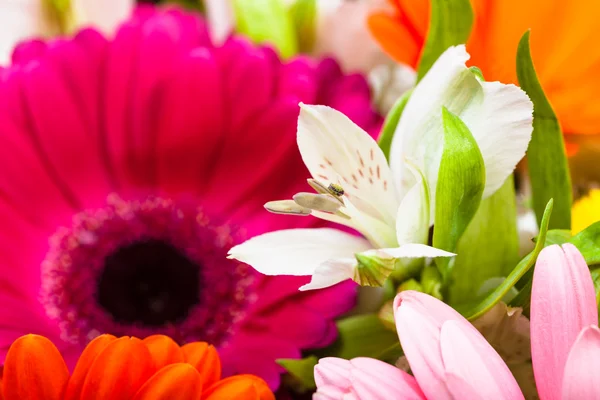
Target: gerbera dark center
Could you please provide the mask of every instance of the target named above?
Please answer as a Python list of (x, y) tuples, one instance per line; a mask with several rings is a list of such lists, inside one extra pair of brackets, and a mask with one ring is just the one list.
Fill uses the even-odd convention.
[(249, 305), (254, 299), (253, 292), (255, 275), (249, 266), (227, 258), (227, 250), (241, 240), (239, 232), (227, 224), (214, 223), (193, 200), (185, 199), (178, 203), (166, 198), (151, 197), (140, 200), (125, 201), (115, 195), (109, 195), (105, 207), (83, 211), (73, 216), (72, 226), (58, 229), (50, 239), (50, 247), (42, 264), (42, 286), (40, 296), (49, 317), (58, 321), (63, 339), (73, 343), (85, 344), (102, 332), (118, 336), (129, 335), (141, 337), (157, 334), (167, 335), (180, 343), (202, 340), (217, 345), (223, 345), (244, 319)]
[(166, 242), (157, 240), (149, 240), (122, 247), (105, 258), (105, 266), (98, 282), (98, 303), (109, 312), (118, 323), (139, 323), (152, 326), (160, 326), (181, 321), (186, 318), (190, 309), (199, 302), (200, 282), (199, 267), (178, 250)]

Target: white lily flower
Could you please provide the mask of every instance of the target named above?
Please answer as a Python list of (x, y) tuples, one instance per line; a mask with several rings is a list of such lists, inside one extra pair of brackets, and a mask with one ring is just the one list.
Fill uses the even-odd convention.
[(363, 234), (365, 239), (333, 229), (301, 229), (277, 231), (261, 235), (231, 249), (230, 256), (251, 265), (260, 272), (271, 275), (312, 275), (312, 281), (300, 290), (323, 288), (350, 278), (366, 285), (380, 284), (392, 271), (397, 260), (407, 258), (451, 257), (455, 254), (425, 245), (434, 210), (437, 178), (444, 142), (441, 112), (442, 106), (459, 115), (469, 126), (481, 149), (487, 172), (486, 196), (499, 188), (525, 153), (532, 131), (532, 104), (524, 93), (515, 86), (481, 82), (464, 65), (468, 57), (462, 45), (445, 52), (415, 89), (405, 109), (392, 143), (391, 168), (376, 141), (343, 114), (329, 107), (301, 104), (297, 140), (302, 159), (315, 181), (310, 184), (321, 194), (300, 194), (294, 197), (296, 208), (287, 201), (269, 203), (267, 208), (271, 211), (313, 216), (350, 227)]
[[(50, 37), (59, 34), (61, 30), (57, 20), (49, 10), (48, 0), (1, 0), (0, 5), (0, 65), (8, 64), (14, 47), (21, 41), (38, 37)], [(75, 27), (86, 26), (93, 26), (107, 33), (112, 32), (120, 21), (124, 20), (133, 8), (135, 4), (135, 0), (71, 0), (71, 15), (74, 19)]]
[(262, 273), (269, 275), (312, 275), (312, 281), (300, 290), (324, 288), (348, 279), (365, 283), (358, 272), (357, 254), (376, 258), (389, 265), (390, 273), (396, 260), (403, 258), (449, 257), (455, 254), (425, 245), (429, 226), (429, 203), (427, 186), (420, 173), (414, 169), (414, 185), (404, 198), (400, 198), (395, 188), (392, 172), (383, 153), (373, 138), (340, 112), (328, 107), (301, 104), (301, 110), (298, 122), (298, 146), (304, 162), (314, 179), (321, 183), (323, 188), (334, 185), (343, 189), (343, 195), (328, 195), (340, 202), (336, 212), (328, 212), (312, 209), (311, 215), (348, 226), (362, 233), (365, 238), (333, 229), (294, 229), (271, 232), (258, 236), (232, 248), (229, 253), (230, 257), (246, 262)]
[(438, 174), (444, 143), (443, 139), (442, 106), (458, 116), (467, 125), (479, 147), (485, 164), (486, 178), (483, 198), (489, 197), (499, 189), (525, 154), (531, 137), (533, 116), (533, 104), (525, 93), (515, 85), (481, 81), (464, 65), (470, 57), (463, 45), (450, 48), (444, 52), (415, 88), (404, 110), (403, 115), (396, 129), (390, 152), (390, 164), (401, 193), (411, 189), (410, 180), (406, 179), (409, 174), (404, 161), (409, 160), (423, 173), (431, 191), (431, 219), (434, 215), (435, 196)]

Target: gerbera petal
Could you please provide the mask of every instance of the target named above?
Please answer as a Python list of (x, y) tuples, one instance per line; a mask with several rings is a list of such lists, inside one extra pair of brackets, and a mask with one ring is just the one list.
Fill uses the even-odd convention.
[(92, 363), (85, 379), (81, 394), (81, 398), (88, 400), (99, 400), (103, 399), (126, 400), (130, 399), (139, 389), (154, 373), (156, 369), (150, 352), (141, 340), (128, 337), (121, 337), (109, 343), (106, 347), (95, 359)]
[[(440, 348), (446, 373), (459, 377), (475, 387), (481, 398), (491, 398), (513, 400), (524, 398), (511, 372), (502, 359), (481, 334), (475, 331), (469, 323), (465, 321), (449, 320), (442, 325), (440, 337)], [(452, 393), (456, 398), (460, 398), (457, 393)], [(453, 389), (449, 387), (451, 394)]]
[(137, 392), (132, 400), (157, 400), (170, 399), (193, 400), (199, 399), (201, 395), (203, 386), (201, 377), (197, 370), (189, 364), (185, 363), (176, 363), (165, 366), (153, 375)]
[[(192, 35), (185, 31), (185, 24), (178, 23), (175, 16), (167, 14), (160, 18), (151, 18), (153, 14), (141, 10), (129, 21), (122, 25), (110, 47), (104, 74), (105, 79), (103, 103), (106, 136), (105, 141), (117, 179), (123, 190), (129, 193), (138, 185), (147, 187), (155, 184), (155, 161), (154, 154), (156, 137), (154, 120), (159, 104), (156, 99), (159, 82), (171, 73), (185, 50), (190, 50), (198, 44), (204, 36), (198, 32)], [(140, 30), (140, 25), (149, 28)], [(154, 65), (147, 69), (146, 65)]]
[(593, 282), (587, 265), (581, 253), (572, 244), (566, 244), (561, 247), (557, 245), (546, 247), (539, 255), (535, 266), (531, 298), (531, 337), (536, 339), (531, 342), (532, 359), (537, 388), (541, 398), (548, 399), (560, 399), (565, 365), (570, 350), (578, 335), (584, 327), (599, 323)]
[(209, 400), (230, 399), (245, 399), (268, 400), (275, 400), (275, 396), (263, 380), (253, 375), (238, 375), (219, 381), (203, 392), (203, 399)]
[(44, 337), (35, 335), (26, 335), (16, 340), (10, 348), (4, 366), (2, 380), (3, 391), (5, 400), (35, 400), (39, 399), (50, 400), (61, 400), (69, 377), (69, 372), (60, 353), (53, 343)]
[[(56, 176), (37, 150), (32, 141), (33, 137), (31, 116), (27, 114), (22, 106), (24, 99), (22, 84), (23, 71), (15, 69), (5, 70), (4, 80), (0, 80), (0, 87), (3, 94), (0, 98), (0, 123), (2, 127), (2, 146), (0, 146), (0, 163), (3, 172), (0, 176), (0, 187), (3, 193), (4, 201), (10, 204), (16, 213), (23, 218), (51, 231), (65, 222), (74, 209), (72, 198), (63, 190), (62, 181), (58, 181)], [(51, 209), (52, 213), (44, 212), (44, 210)]]
[(180, 363), (184, 361), (184, 355), (180, 347), (174, 340), (167, 336), (163, 335), (152, 335), (143, 339), (143, 342), (150, 352), (153, 358), (156, 368), (159, 369), (170, 364), (176, 363)]
[(64, 396), (64, 400), (79, 400), (81, 395), (85, 380), (91, 366), (97, 358), (108, 345), (117, 339), (115, 336), (107, 334), (102, 334), (89, 343), (81, 354), (70, 378)]
[(320, 264), (332, 259), (352, 257), (354, 253), (360, 252), (369, 248), (370, 244), (363, 238), (331, 228), (320, 228), (318, 229), (295, 229), (270, 232), (253, 238), (230, 249), (229, 256), (252, 266), (258, 271), (267, 275), (312, 275)]
[[(44, 55), (47, 59), (56, 61), (35, 63), (25, 70), (22, 78), (23, 86), (23, 99), (26, 111), (29, 116), (29, 126), (33, 143), (39, 144), (38, 150), (43, 158), (48, 160), (48, 168), (56, 173), (56, 178), (77, 204), (83, 207), (94, 207), (100, 204), (85, 202), (86, 198), (101, 199), (112, 190), (101, 155), (97, 148), (97, 136), (93, 134), (95, 127), (90, 126), (94, 123), (86, 119), (91, 113), (84, 106), (96, 106), (79, 102), (80, 93), (79, 88), (85, 85), (92, 77), (72, 71), (87, 71), (90, 63), (85, 50), (75, 42), (67, 41), (58, 41), (50, 46)], [(50, 96), (53, 102), (46, 101)]]
[(180, 347), (186, 363), (191, 364), (200, 374), (202, 382), (204, 388), (207, 388), (217, 381), (221, 378), (221, 362), (215, 347), (204, 342), (193, 342)]
[(600, 330), (596, 325), (592, 325), (584, 328), (578, 336), (570, 351), (566, 362), (562, 384), (562, 399), (592, 399), (596, 398), (600, 392), (600, 383), (597, 378), (597, 373), (600, 367)]
[[(157, 170), (159, 187), (168, 194), (189, 193), (191, 188), (195, 194), (202, 195), (206, 190), (207, 179), (205, 172), (215, 160), (215, 149), (219, 147), (221, 139), (218, 134), (223, 129), (224, 119), (224, 105), (222, 81), (216, 61), (208, 50), (199, 48), (177, 60), (176, 72), (164, 88), (161, 110), (163, 117), (158, 122), (156, 147), (161, 150), (157, 152)], [(188, 101), (192, 94), (202, 94), (195, 103)], [(192, 147), (194, 151), (182, 152), (181, 148)], [(226, 198), (229, 193), (221, 193)]]
[[(519, 161), (524, 155), (531, 137), (532, 127), (532, 104), (525, 93), (517, 87), (496, 82), (481, 82), (466, 68), (465, 63), (469, 58), (463, 45), (450, 48), (443, 53), (419, 84), (415, 87), (396, 130), (390, 151), (390, 163), (397, 184), (402, 185), (407, 173), (404, 160), (408, 160), (424, 173), (431, 195), (431, 205), (434, 209), (438, 172), (444, 143), (443, 136), (444, 132), (441, 115), (443, 106), (461, 118), (469, 128), (481, 151), (486, 167), (486, 185), (484, 191), (484, 197), (490, 196), (500, 187)], [(404, 192), (408, 189), (404, 183)]]
[[(314, 178), (326, 184), (335, 183), (342, 186), (350, 200), (362, 211), (384, 221), (393, 221), (397, 211), (398, 204), (390, 170), (384, 155), (373, 138), (343, 114), (329, 107), (305, 105), (303, 103), (298, 121), (298, 146), (304, 162)], [(363, 203), (371, 207), (363, 210)], [(358, 202), (355, 198), (362, 200)]]

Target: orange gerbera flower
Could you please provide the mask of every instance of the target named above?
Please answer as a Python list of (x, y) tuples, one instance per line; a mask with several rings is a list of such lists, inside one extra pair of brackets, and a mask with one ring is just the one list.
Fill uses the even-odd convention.
[[(473, 30), (466, 47), (472, 57), (470, 63), (482, 69), (486, 80), (497, 80), (507, 83), (517, 83), (515, 68), (517, 44), (527, 29), (531, 29), (531, 46), (532, 56), (542, 85), (553, 106), (566, 133), (585, 134), (600, 134), (600, 74), (600, 49), (598, 45), (600, 2), (593, 0), (566, 1), (562, 0), (471, 0), (475, 15)], [(413, 66), (417, 65), (428, 28), (430, 0), (390, 0), (394, 10), (383, 10), (369, 17), (369, 27), (384, 49), (396, 60)]]
[(274, 395), (263, 380), (253, 375), (240, 375), (222, 379), (220, 360), (214, 347), (202, 342), (194, 342), (180, 347), (169, 337), (161, 335), (150, 336), (143, 340), (131, 337), (115, 337), (111, 335), (101, 335), (91, 342), (82, 353), (72, 374), (70, 374), (60, 353), (53, 343), (43, 336), (27, 335), (16, 340), (8, 351), (2, 376), (0, 398), (4, 400), (107, 400), (166, 400), (170, 399), (185, 400), (249, 399), (256, 400), (274, 400)]

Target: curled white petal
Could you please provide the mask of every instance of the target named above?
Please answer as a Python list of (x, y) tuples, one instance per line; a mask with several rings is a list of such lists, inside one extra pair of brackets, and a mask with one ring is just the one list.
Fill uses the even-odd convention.
[(245, 242), (230, 249), (228, 258), (233, 258), (246, 263), (265, 275), (290, 275), (301, 276), (312, 275), (319, 265), (329, 260), (340, 258), (351, 258), (355, 253), (363, 251), (371, 247), (368, 241), (363, 238), (331, 228), (319, 228), (317, 229), (293, 229), (276, 231), (257, 236)]

